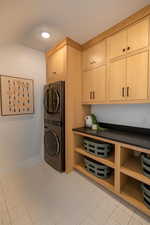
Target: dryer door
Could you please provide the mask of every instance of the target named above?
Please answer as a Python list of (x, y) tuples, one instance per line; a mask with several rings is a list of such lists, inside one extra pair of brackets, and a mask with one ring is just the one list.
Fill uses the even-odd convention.
[(48, 129), (50, 130), (46, 130), (45, 133), (44, 139), (45, 149), (46, 154), (50, 157), (56, 157), (60, 152), (60, 144), (59, 139), (56, 133), (55, 132), (55, 131)]

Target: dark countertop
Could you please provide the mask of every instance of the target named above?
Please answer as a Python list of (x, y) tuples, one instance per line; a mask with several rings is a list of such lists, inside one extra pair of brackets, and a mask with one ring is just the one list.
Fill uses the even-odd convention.
[(133, 132), (121, 131), (113, 129), (107, 129), (103, 131), (95, 131), (88, 128), (87, 128), (81, 127), (83, 128), (77, 128), (72, 130), (75, 131), (87, 134), (94, 136), (105, 138), (111, 140), (118, 142), (127, 144), (132, 145), (143, 148), (150, 150), (150, 135), (145, 134), (141, 134)]

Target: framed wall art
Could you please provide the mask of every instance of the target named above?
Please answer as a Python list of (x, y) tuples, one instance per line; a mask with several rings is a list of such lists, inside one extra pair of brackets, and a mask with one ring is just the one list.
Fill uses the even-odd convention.
[(0, 89), (1, 109), (1, 114), (2, 116), (17, 115), (31, 114), (34, 113), (34, 82), (32, 81), (34, 80), (15, 77), (1, 75), (0, 78)]

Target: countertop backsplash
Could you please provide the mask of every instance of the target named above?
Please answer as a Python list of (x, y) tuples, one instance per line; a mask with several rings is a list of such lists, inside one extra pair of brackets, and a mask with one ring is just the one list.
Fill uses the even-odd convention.
[(91, 107), (92, 111), (96, 116), (98, 121), (107, 123), (123, 125), (130, 126), (145, 128), (150, 128), (150, 104), (131, 104), (119, 105), (116, 104), (112, 105), (94, 105)]

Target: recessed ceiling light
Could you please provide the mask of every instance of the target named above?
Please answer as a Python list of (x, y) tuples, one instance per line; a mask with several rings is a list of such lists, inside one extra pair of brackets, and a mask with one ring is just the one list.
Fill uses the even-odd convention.
[(42, 31), (41, 36), (46, 39), (50, 38), (50, 34), (47, 32), (43, 32)]

